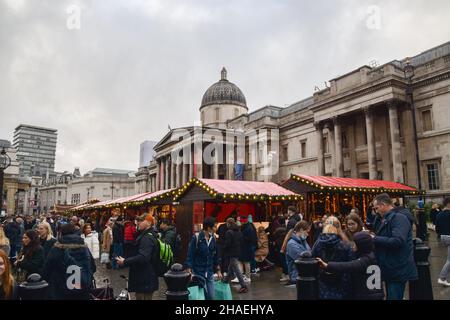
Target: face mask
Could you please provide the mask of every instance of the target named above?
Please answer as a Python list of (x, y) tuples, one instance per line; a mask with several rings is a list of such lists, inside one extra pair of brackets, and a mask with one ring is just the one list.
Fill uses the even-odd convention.
[(301, 234), (300, 239), (304, 241), (305, 240), (307, 239), (307, 236), (303, 235), (302, 236)]

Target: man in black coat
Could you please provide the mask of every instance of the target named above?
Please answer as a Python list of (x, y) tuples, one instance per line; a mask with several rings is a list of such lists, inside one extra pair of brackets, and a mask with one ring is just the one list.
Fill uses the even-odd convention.
[(446, 287), (450, 287), (450, 283), (447, 279), (450, 271), (450, 198), (446, 198), (444, 201), (444, 210), (437, 215), (436, 220), (436, 231), (443, 241), (448, 247), (448, 254), (446, 262), (441, 271), (438, 283)]
[(295, 227), (296, 224), (300, 221), (301, 221), (301, 217), (294, 206), (289, 206), (288, 209), (288, 215), (287, 230), (288, 232)]
[[(118, 217), (114, 223), (112, 230), (113, 239), (112, 246), (113, 254), (113, 258), (121, 256), (124, 256), (124, 228), (123, 219), (122, 217)], [(113, 270), (118, 268), (116, 263), (113, 259), (112, 266)]]
[(5, 234), (8, 239), (9, 239), (10, 243), (10, 254), (9, 256), (12, 261), (14, 260), (17, 254), (17, 249), (20, 244), (21, 239), (20, 237), (20, 233), (21, 233), (19, 224), (18, 224), (11, 216), (7, 218), (7, 223), (4, 229)]
[(375, 230), (376, 235), (373, 235), (374, 239), (375, 251), (381, 270), (382, 279), (386, 284), (387, 300), (401, 300), (403, 299), (406, 282), (417, 280), (418, 274), (413, 255), (412, 227), (411, 220), (404, 214), (395, 210), (393, 203), (388, 194), (381, 194), (377, 196), (373, 202), (374, 207), (380, 218), (380, 222)]
[(151, 214), (143, 214), (136, 219), (138, 224), (139, 234), (136, 240), (137, 255), (128, 258), (118, 257), (116, 259), (119, 266), (129, 267), (128, 291), (136, 293), (136, 300), (152, 300), (153, 294), (159, 287), (159, 281), (152, 262), (152, 257), (154, 253), (154, 250), (159, 250), (156, 240), (158, 235), (153, 231), (153, 227), (156, 222)]

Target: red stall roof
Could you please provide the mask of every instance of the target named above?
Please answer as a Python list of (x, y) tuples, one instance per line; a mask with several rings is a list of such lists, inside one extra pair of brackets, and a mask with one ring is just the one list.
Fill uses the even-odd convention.
[[(228, 180), (202, 179), (194, 178), (188, 182), (177, 191), (177, 198), (179, 198), (187, 189), (190, 185), (194, 184), (202, 188), (214, 198), (219, 195), (231, 198), (255, 200), (255, 196), (268, 197), (286, 197), (286, 199), (275, 199), (278, 200), (295, 200), (302, 199), (301, 195), (299, 195), (273, 182), (262, 182), (248, 181)], [(267, 200), (259, 198), (258, 200)]]
[(160, 191), (146, 193), (141, 195), (137, 198), (133, 199), (133, 201), (131, 202), (138, 201), (143, 201), (157, 197), (171, 192), (175, 190), (176, 189), (167, 189), (165, 190), (158, 190)]
[(291, 174), (291, 178), (312, 187), (323, 189), (345, 188), (349, 191), (368, 191), (373, 190), (380, 191), (382, 190), (396, 192), (416, 193), (419, 191), (412, 187), (399, 183), (390, 181), (362, 179), (318, 176)]

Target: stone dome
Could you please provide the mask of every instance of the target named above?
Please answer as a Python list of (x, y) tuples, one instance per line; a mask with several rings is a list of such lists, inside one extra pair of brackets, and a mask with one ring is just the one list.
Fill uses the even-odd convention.
[(200, 109), (206, 106), (212, 105), (223, 104), (228, 104), (235, 105), (243, 107), (247, 109), (246, 100), (244, 95), (240, 89), (236, 85), (232, 83), (227, 80), (227, 72), (224, 67), (221, 72), (221, 80), (214, 84), (208, 88), (203, 96), (201, 105)]

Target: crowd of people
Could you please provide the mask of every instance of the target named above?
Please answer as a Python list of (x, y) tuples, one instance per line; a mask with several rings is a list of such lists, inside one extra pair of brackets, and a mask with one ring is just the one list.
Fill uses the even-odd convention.
[[(305, 220), (296, 207), (290, 206), (287, 211), (272, 218), (268, 226), (255, 227), (252, 216), (237, 210), (219, 226), (213, 217), (206, 217), (201, 231), (194, 234), (189, 242), (186, 261), (183, 261), (186, 270), (204, 283), (205, 299), (213, 300), (216, 281), (239, 284), (237, 293), (246, 293), (258, 273), (277, 268), (281, 269), (280, 283), (288, 287), (295, 287), (298, 273), (295, 261), (302, 257), (314, 257), (319, 265), (319, 299), (401, 300), (404, 296), (406, 282), (417, 280), (418, 276), (413, 255), (413, 223), (409, 209), (395, 205), (387, 194), (381, 194), (374, 198), (366, 223), (362, 221), (358, 210), (354, 209), (345, 216), (323, 215), (320, 220), (311, 223)], [(96, 221), (73, 216), (69, 219), (50, 215), (39, 217), (8, 217), (0, 229), (0, 299), (18, 299), (18, 284), (26, 280), (29, 275), (36, 273), (49, 283), (48, 299), (63, 300), (78, 299), (90, 299), (94, 281), (94, 273), (101, 264), (106, 268), (129, 268), (128, 291), (136, 293), (136, 300), (150, 300), (159, 288), (159, 279), (162, 275), (156, 263), (160, 257), (161, 243), (166, 243), (176, 257), (183, 251), (180, 236), (171, 221), (167, 219), (156, 220), (152, 214), (147, 213), (130, 220), (125, 220), (120, 216), (111, 218), (101, 225)], [(441, 285), (450, 286), (447, 276), (450, 270), (450, 199), (445, 199), (443, 209), (434, 218), (437, 233), (449, 247), (449, 255), (438, 280)], [(70, 286), (73, 265), (81, 270), (79, 281)], [(369, 286), (378, 269), (380, 279)]]

